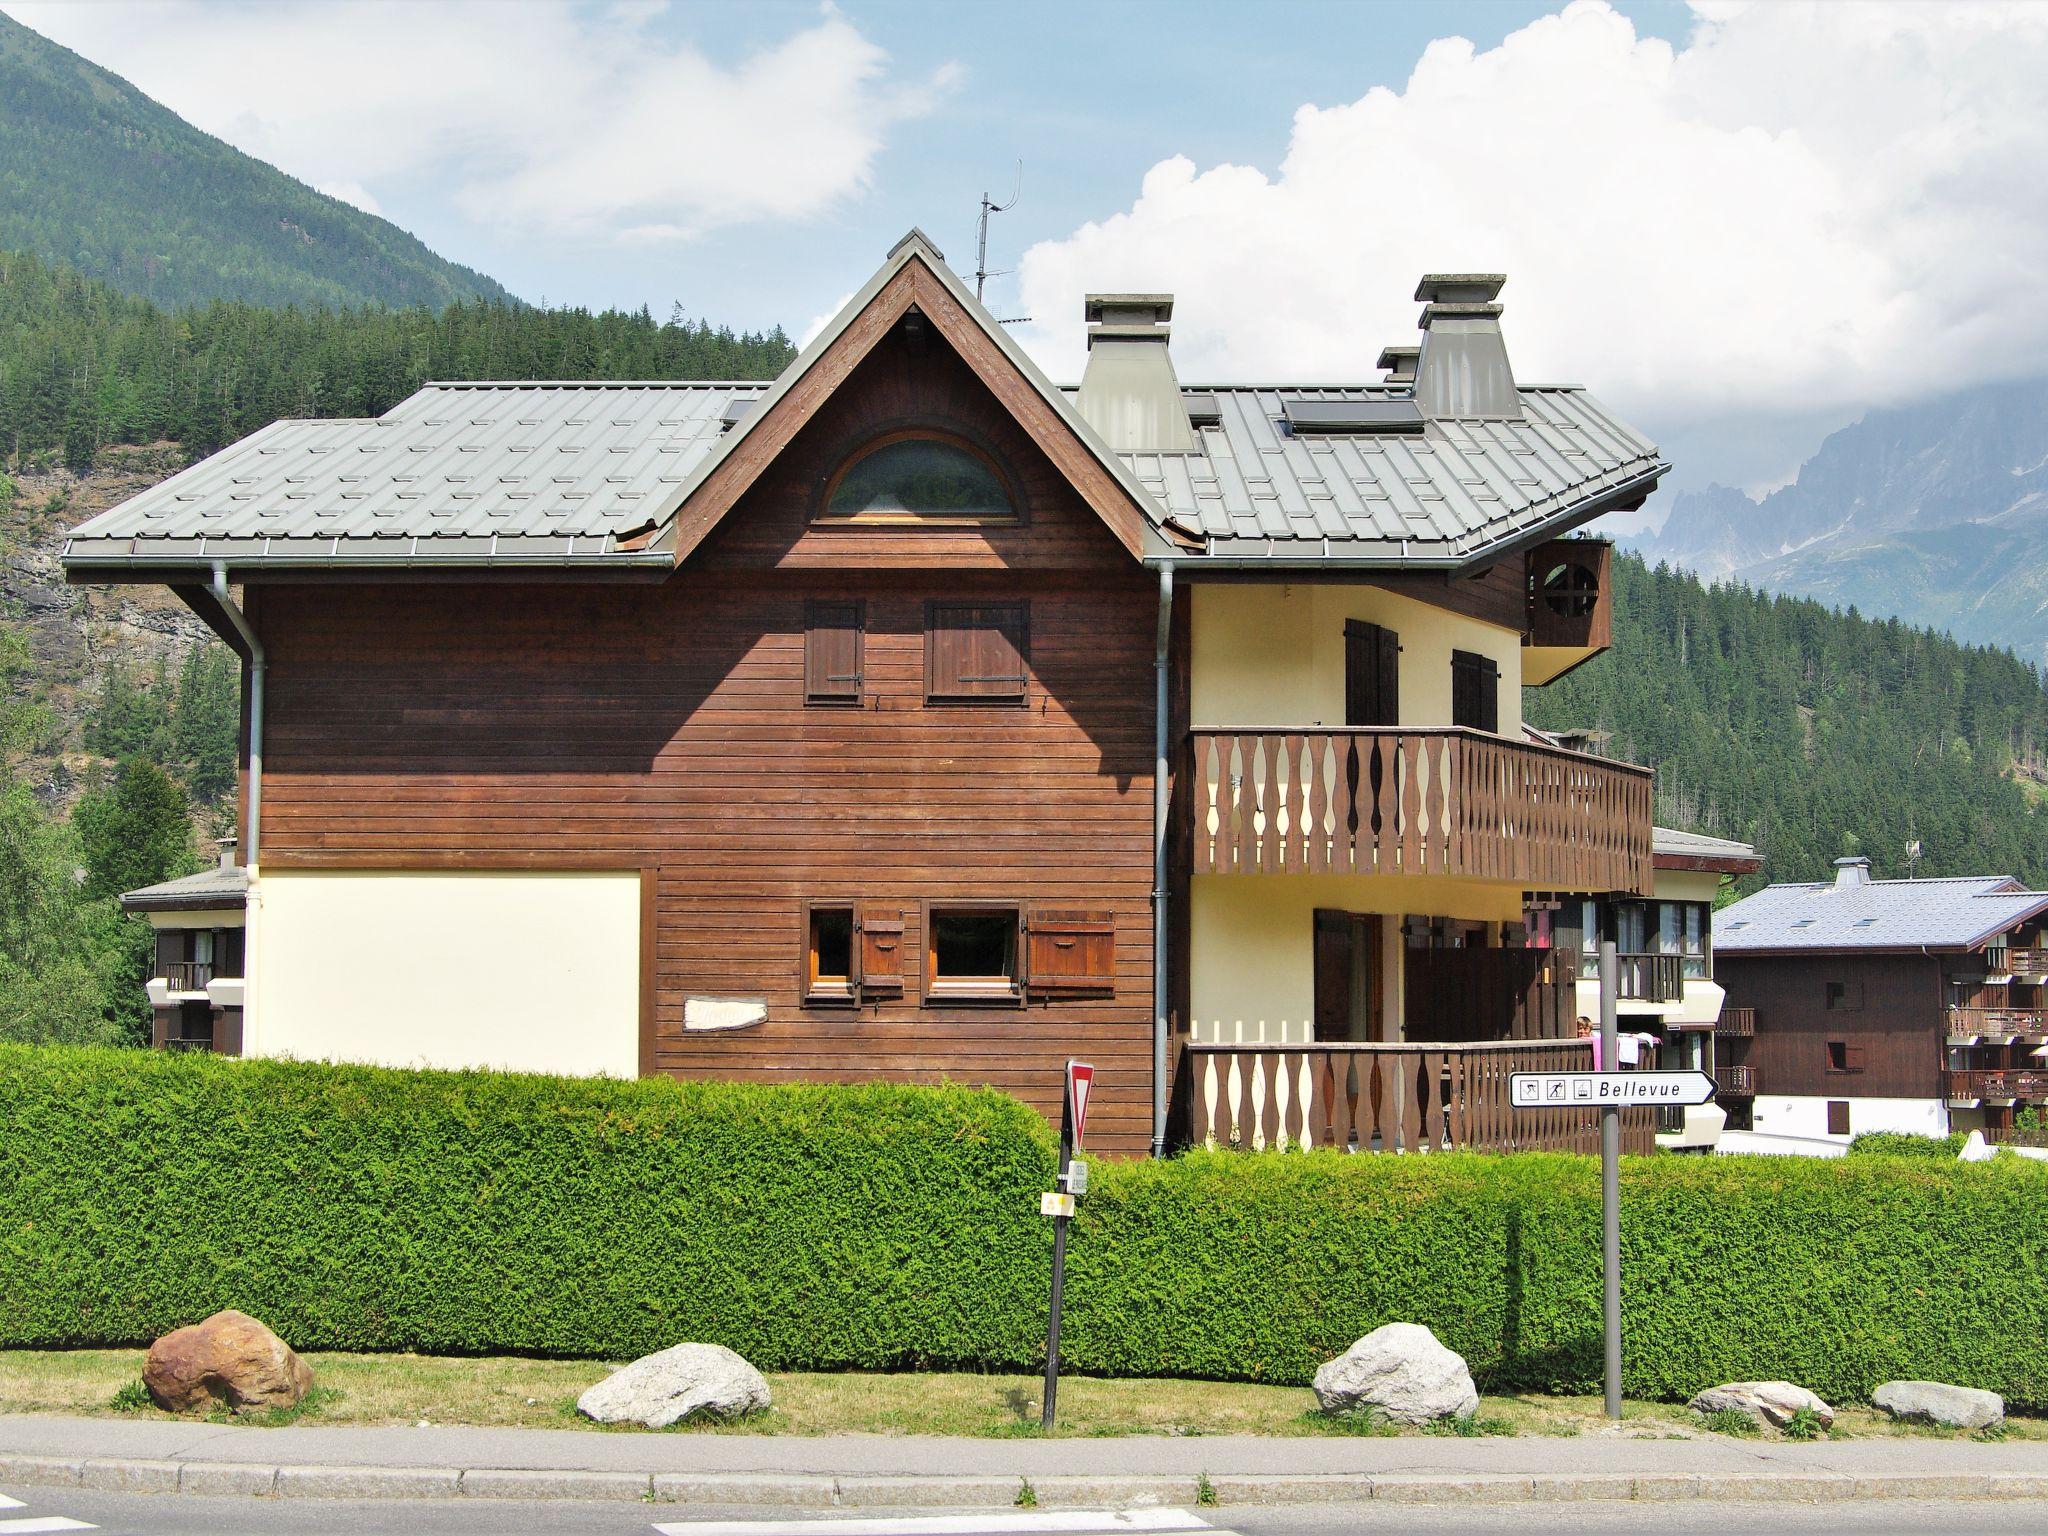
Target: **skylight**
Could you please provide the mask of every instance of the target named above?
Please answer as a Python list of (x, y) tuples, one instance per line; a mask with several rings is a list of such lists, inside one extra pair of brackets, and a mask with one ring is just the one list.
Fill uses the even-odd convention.
[(1792, 922), (1791, 927), (1795, 929), (1803, 929), (1811, 927), (1815, 920), (1811, 918), (1803, 918)]
[(1853, 925), (1856, 928), (1867, 928), (1875, 925), (1880, 920), (1875, 917), (1866, 917), (1857, 920)]

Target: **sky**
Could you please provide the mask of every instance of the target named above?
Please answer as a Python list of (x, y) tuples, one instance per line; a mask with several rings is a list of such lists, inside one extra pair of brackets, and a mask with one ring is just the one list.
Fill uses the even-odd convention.
[(1662, 443), (1685, 484), (1781, 484), (1827, 432), (1869, 409), (2048, 370), (2048, 176), (2048, 5), (1747, 3), (1740, 0), (1456, 0), (1452, 3), (995, 3), (859, 0), (694, 4), (347, 0), (287, 5), (218, 0), (0, 1), (0, 9), (128, 79), (205, 130), (396, 223), (532, 301), (682, 309), (743, 328), (815, 329), (917, 224), (971, 274), (979, 196), (1019, 197), (991, 222), (989, 302), (1057, 379), (1079, 377), (1084, 292), (1137, 288), (1176, 293), (1174, 353), (1183, 381), (1370, 378), (1380, 345), (1415, 339), (1414, 281), (1425, 270), (1503, 270), (1509, 351), (1521, 379), (1586, 383)]

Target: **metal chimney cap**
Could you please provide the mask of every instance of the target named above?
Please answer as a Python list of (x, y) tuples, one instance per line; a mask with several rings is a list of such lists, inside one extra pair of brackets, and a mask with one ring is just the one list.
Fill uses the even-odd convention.
[(1121, 325), (1164, 324), (1172, 319), (1174, 296), (1169, 293), (1097, 293), (1084, 295), (1084, 319), (1091, 325), (1108, 323)]
[(1507, 279), (1504, 273), (1436, 273), (1423, 275), (1414, 294), (1415, 302), (1474, 303), (1489, 303), (1497, 298)]
[(1375, 365), (1386, 372), (1388, 382), (1400, 383), (1414, 381), (1421, 348), (1415, 345), (1389, 345), (1382, 349)]

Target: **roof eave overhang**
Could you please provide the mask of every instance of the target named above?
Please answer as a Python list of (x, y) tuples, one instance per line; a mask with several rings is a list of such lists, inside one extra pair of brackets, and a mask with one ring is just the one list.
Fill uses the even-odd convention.
[(146, 583), (176, 586), (209, 579), (215, 565), (225, 565), (230, 579), (238, 583), (282, 575), (292, 579), (365, 577), (381, 581), (397, 579), (451, 579), (462, 580), (546, 577), (603, 580), (633, 579), (662, 580), (674, 567), (667, 549), (605, 555), (555, 559), (538, 556), (418, 556), (408, 557), (214, 554), (171, 558), (143, 553), (111, 555), (64, 553), (59, 560), (68, 585)]
[(1655, 869), (1671, 871), (1734, 874), (1755, 873), (1763, 867), (1764, 861), (1760, 855), (1753, 856), (1655, 853), (1653, 857)]
[(1301, 541), (1309, 547), (1300, 553), (1287, 552), (1288, 540), (1262, 540), (1268, 553), (1239, 555), (1196, 552), (1175, 557), (1187, 570), (1329, 570), (1351, 572), (1382, 570), (1442, 570), (1453, 574), (1476, 572), (1521, 554), (1609, 512), (1641, 503), (1672, 466), (1660, 460), (1624, 481), (1545, 516), (1524, 528), (1462, 549), (1446, 548), (1442, 541), (1399, 541), (1399, 553), (1343, 554), (1344, 540)]

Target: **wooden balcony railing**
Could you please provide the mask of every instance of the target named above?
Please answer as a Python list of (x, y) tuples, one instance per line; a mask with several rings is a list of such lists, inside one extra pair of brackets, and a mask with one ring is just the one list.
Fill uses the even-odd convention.
[(1967, 1037), (1987, 1035), (2010, 1036), (2048, 1036), (2048, 1009), (1951, 1006), (1948, 1010), (1948, 1032), (1951, 1037)]
[(1720, 1095), (1753, 1098), (1757, 1092), (1758, 1077), (1755, 1066), (1722, 1064), (1717, 1067), (1714, 1074)]
[[(1598, 1114), (1596, 1110), (1516, 1109), (1509, 1103), (1509, 1076), (1518, 1071), (1591, 1070), (1591, 1044), (1575, 1040), (1444, 1044), (1404, 1043), (1186, 1044), (1176, 1085), (1177, 1142), (1244, 1149), (1331, 1148), (1362, 1151), (1535, 1150), (1598, 1151)], [(1622, 1111), (1623, 1150), (1647, 1152), (1655, 1145), (1652, 1110)]]
[(2048, 949), (2036, 947), (2009, 947), (2001, 951), (1987, 953), (1987, 969), (1993, 968), (1992, 953), (2003, 954), (2003, 963), (1995, 968), (2003, 970), (2018, 980), (2037, 983), (2048, 979)]
[(1754, 1037), (1756, 1026), (1756, 1010), (1752, 1007), (1735, 1007), (1723, 1006), (1716, 1027), (1717, 1033), (1737, 1037)]
[(1201, 730), (1192, 733), (1188, 779), (1196, 873), (1452, 874), (1547, 890), (1646, 891), (1651, 871), (1650, 823), (1651, 772), (1640, 767), (1459, 728), (1314, 730)]
[(1983, 1127), (1982, 1133), (1989, 1144), (1996, 1145), (2048, 1148), (2048, 1127)]
[(168, 963), (164, 968), (164, 976), (170, 992), (201, 992), (205, 991), (214, 974), (211, 962), (179, 961)]
[(1618, 996), (1627, 1000), (1660, 1003), (1675, 1001), (1683, 996), (1684, 981), (1683, 966), (1685, 957), (1674, 954), (1621, 953), (1618, 957)]
[(1989, 1069), (1985, 1070), (1951, 1070), (1944, 1073), (1947, 1099), (1952, 1102), (1972, 1102), (1982, 1100), (2024, 1101), (2048, 1100), (2048, 1070), (2020, 1069)]

